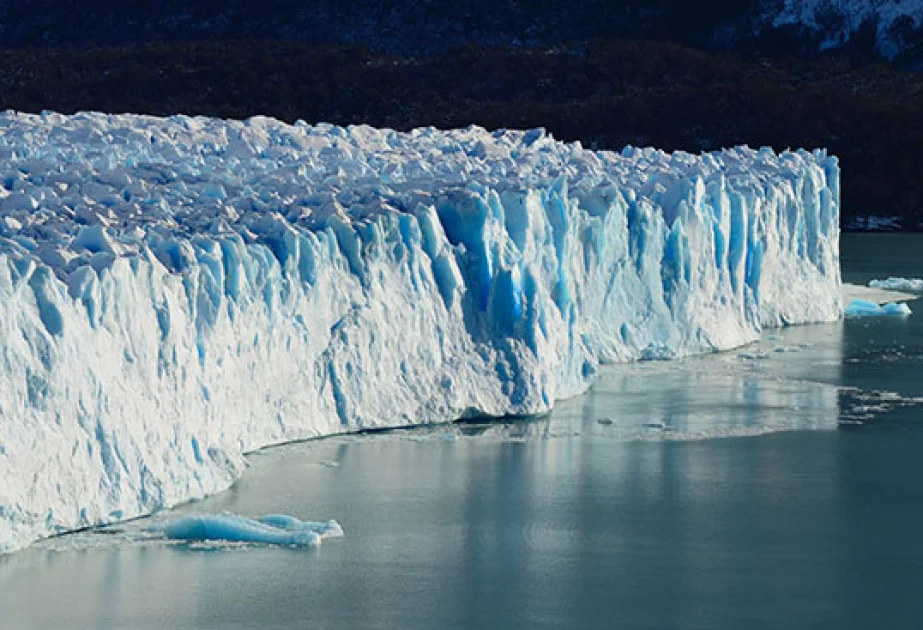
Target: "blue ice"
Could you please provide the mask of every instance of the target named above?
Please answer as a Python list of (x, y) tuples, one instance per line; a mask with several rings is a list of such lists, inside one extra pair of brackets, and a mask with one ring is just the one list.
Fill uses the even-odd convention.
[(318, 546), (323, 538), (342, 537), (343, 533), (338, 523), (334, 520), (323, 523), (304, 521), (288, 515), (267, 515), (253, 519), (225, 512), (217, 515), (201, 515), (182, 517), (162, 525), (162, 531), (166, 537), (173, 540), (242, 542), (272, 545), (302, 547)]
[(906, 303), (890, 303), (882, 305), (866, 300), (854, 299), (845, 310), (845, 315), (849, 317), (870, 316), (886, 316), (888, 315), (907, 316), (913, 313)]

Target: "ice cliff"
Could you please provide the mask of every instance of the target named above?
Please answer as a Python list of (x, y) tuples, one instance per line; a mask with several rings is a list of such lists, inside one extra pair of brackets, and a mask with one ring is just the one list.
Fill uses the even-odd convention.
[(542, 132), (420, 129), (406, 133), (362, 127), (291, 125), (260, 117), (241, 122), (182, 117), (24, 115), (8, 112), (0, 116), (0, 550), (11, 550), (57, 532), (131, 517), (227, 488), (246, 465), (242, 454), (269, 444), (369, 428), (451, 421), (464, 416), (536, 413), (588, 388), (600, 364), (675, 357), (737, 346), (754, 340), (763, 327), (834, 319), (842, 315), (838, 253), (839, 173), (836, 159), (821, 152), (775, 152), (740, 148), (698, 156), (631, 148), (612, 154), (561, 143)]

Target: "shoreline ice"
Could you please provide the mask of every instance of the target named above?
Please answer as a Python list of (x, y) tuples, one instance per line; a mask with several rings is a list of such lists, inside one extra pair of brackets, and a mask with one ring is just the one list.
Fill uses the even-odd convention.
[(131, 518), (225, 489), (242, 473), (245, 453), (276, 443), (368, 429), (445, 422), (472, 415), (533, 414), (586, 390), (601, 364), (678, 357), (752, 343), (764, 327), (834, 320), (842, 315), (839, 263), (839, 166), (825, 151), (784, 153), (738, 148), (699, 156), (628, 147), (620, 153), (591, 151), (556, 141), (542, 131), (418, 130), (406, 133), (362, 127), (288, 125), (261, 117), (242, 122), (184, 117), (4, 113), (0, 118), (0, 376), (6, 384), (0, 395), (0, 551), (13, 550), (54, 533)]

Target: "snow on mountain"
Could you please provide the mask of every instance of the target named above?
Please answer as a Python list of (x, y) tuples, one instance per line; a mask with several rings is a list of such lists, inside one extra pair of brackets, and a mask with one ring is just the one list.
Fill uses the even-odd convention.
[(557, 142), (542, 131), (418, 130), (406, 133), (362, 127), (288, 125), (261, 117), (242, 122), (182, 117), (0, 114), (0, 550), (11, 550), (57, 532), (136, 516), (227, 488), (245, 467), (244, 453), (274, 443), (372, 428), (450, 421), (465, 416), (537, 413), (588, 388), (600, 364), (675, 357), (737, 346), (755, 340), (762, 327), (836, 319), (842, 314), (838, 253), (839, 168), (827, 154), (738, 148), (699, 156), (628, 147), (619, 155)]
[(918, 31), (923, 25), (923, 0), (767, 0), (760, 21), (773, 27), (792, 26), (798, 27), (820, 38), (822, 50), (840, 47), (846, 43), (866, 25), (870, 24), (875, 30), (877, 52), (892, 60), (904, 50), (904, 37), (914, 31)]
[[(861, 35), (861, 51), (868, 54), (876, 45), (879, 53), (893, 60), (910, 50), (910, 58), (901, 61), (920, 64), (921, 0), (739, 0), (696, 3), (680, 0), (603, 0), (523, 2), (519, 0), (469, 0), (463, 4), (430, 0), (396, 5), (368, 0), (313, 0), (295, 5), (289, 0), (237, 0), (233, 2), (162, 0), (156, 3), (114, 3), (91, 0), (75, 3), (0, 0), (0, 49), (44, 47), (106, 47), (158, 42), (233, 41), (260, 39), (272, 41), (294, 41), (315, 45), (367, 45), (371, 50), (418, 56), (468, 45), (554, 47), (603, 38), (653, 39), (726, 50), (756, 45), (765, 52), (787, 56), (812, 51), (817, 43), (824, 49), (839, 47)], [(780, 42), (771, 36), (760, 42), (761, 36), (781, 27), (797, 37)]]

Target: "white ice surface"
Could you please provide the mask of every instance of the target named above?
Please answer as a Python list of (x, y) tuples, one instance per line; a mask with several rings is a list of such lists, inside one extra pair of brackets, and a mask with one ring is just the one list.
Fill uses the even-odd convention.
[(911, 294), (918, 294), (913, 297), (923, 293), (923, 279), (913, 278), (890, 277), (884, 280), (876, 279), (869, 282), (869, 287), (875, 289), (880, 289), (890, 291), (896, 291)]
[(541, 132), (419, 129), (408, 134), (362, 127), (287, 125), (261, 117), (236, 123), (204, 118), (5, 113), (0, 119), (0, 550), (11, 550), (60, 531), (124, 519), (222, 490), (236, 479), (246, 463), (242, 454), (270, 444), (372, 428), (443, 422), (465, 416), (537, 413), (587, 389), (601, 363), (668, 358), (729, 348), (754, 341), (763, 327), (832, 320), (842, 315), (838, 252), (839, 168), (824, 152), (775, 153), (741, 148), (699, 156), (629, 148), (618, 155), (561, 143)]
[(843, 283), (841, 291), (842, 292), (843, 304), (848, 304), (855, 300), (863, 300), (881, 305), (888, 303), (911, 301), (922, 297), (918, 294), (883, 288), (878, 288), (871, 286), (864, 286), (847, 283)]

